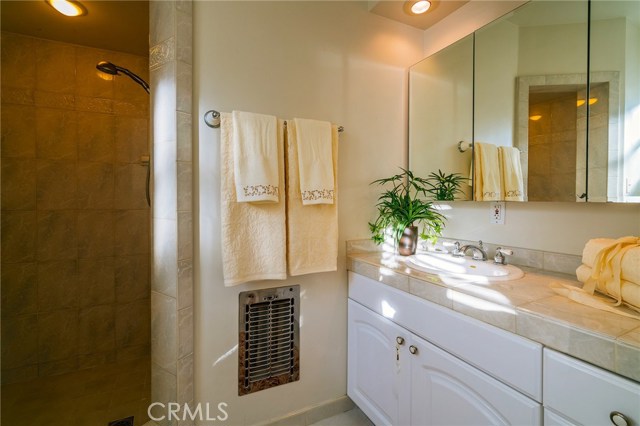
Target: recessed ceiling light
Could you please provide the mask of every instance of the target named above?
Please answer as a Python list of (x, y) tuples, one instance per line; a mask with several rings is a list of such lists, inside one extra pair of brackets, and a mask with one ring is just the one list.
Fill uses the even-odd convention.
[(71, 0), (45, 0), (45, 2), (51, 6), (60, 13), (66, 16), (75, 17), (84, 15), (88, 12), (86, 10), (79, 2)]
[(417, 15), (422, 14), (428, 11), (431, 6), (431, 2), (427, 0), (420, 0), (415, 2), (414, 2), (412, 6), (411, 7), (411, 12)]

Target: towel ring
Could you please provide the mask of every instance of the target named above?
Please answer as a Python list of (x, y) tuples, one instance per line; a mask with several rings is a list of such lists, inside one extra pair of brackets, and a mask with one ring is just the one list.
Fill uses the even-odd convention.
[(218, 111), (212, 110), (208, 110), (204, 115), (204, 120), (207, 125), (212, 128), (219, 128), (220, 126), (220, 114)]

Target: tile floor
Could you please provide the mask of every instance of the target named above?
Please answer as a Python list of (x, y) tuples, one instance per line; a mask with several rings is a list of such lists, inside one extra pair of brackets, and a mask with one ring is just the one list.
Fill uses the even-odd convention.
[[(349, 411), (330, 417), (309, 425), (307, 426), (375, 426), (364, 414), (360, 409), (356, 407)], [(157, 426), (156, 422), (150, 421), (143, 426)], [(297, 426), (305, 426), (303, 425), (294, 425)]]
[(3, 385), (1, 390), (2, 424), (9, 426), (106, 426), (110, 421), (135, 415), (135, 426), (143, 425), (149, 420), (145, 412), (150, 400), (150, 358), (79, 371), (58, 376), (44, 377), (22, 383)]

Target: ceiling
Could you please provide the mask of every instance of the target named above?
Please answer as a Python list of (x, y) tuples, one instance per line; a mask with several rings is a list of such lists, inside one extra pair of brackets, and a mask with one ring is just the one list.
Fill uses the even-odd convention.
[(149, 24), (149, 1), (129, 1), (107, 0), (97, 1), (79, 0), (88, 11), (87, 15), (80, 17), (68, 17), (60, 14), (42, 0), (21, 1), (17, 0), (1, 0), (1, 30), (30, 36), (110, 50), (148, 56)]
[(470, 1), (468, 0), (432, 0), (432, 5), (428, 12), (421, 15), (410, 15), (404, 12), (405, 0), (384, 0), (382, 1), (369, 1), (369, 8), (370, 12), (374, 13), (399, 22), (424, 30), (432, 26)]

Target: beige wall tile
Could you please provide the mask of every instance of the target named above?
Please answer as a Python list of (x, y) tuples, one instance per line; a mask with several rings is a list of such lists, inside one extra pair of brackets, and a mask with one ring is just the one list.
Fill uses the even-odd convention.
[(151, 299), (152, 314), (151, 323), (151, 336), (152, 358), (153, 363), (158, 365), (172, 374), (176, 374), (176, 366), (178, 347), (177, 314), (175, 298), (164, 295), (156, 292), (151, 292)]
[(79, 354), (77, 358), (78, 360), (78, 369), (83, 369), (92, 368), (108, 364), (114, 364), (117, 360), (117, 353), (114, 349), (109, 351), (96, 353), (84, 354)]
[(84, 307), (114, 303), (116, 299), (115, 284), (115, 275), (114, 258), (110, 257), (90, 259), (78, 259), (78, 278), (79, 306)]
[(115, 258), (115, 281), (117, 300), (120, 303), (125, 303), (137, 300), (150, 298), (149, 265), (149, 255), (134, 255), (132, 256), (119, 256)]
[(39, 312), (44, 312), (58, 310), (66, 308), (74, 308), (78, 306), (79, 294), (77, 264), (77, 260), (64, 260), (62, 261), (42, 262), (38, 264), (38, 300)]
[(78, 309), (66, 309), (40, 314), (38, 317), (38, 359), (40, 363), (64, 360), (77, 355), (78, 319)]
[(192, 165), (191, 161), (186, 162), (178, 161), (177, 164), (177, 205), (178, 211), (192, 211), (192, 195), (193, 191), (192, 170)]
[(176, 297), (177, 287), (178, 264), (177, 241), (178, 237), (177, 224), (176, 220), (155, 218), (153, 222), (154, 237), (153, 241), (152, 260), (152, 279), (151, 284), (152, 290), (172, 297)]
[(2, 356), (1, 361), (3, 370), (35, 364), (38, 362), (38, 320), (36, 315), (28, 315), (12, 318), (3, 319), (1, 324), (2, 332), (2, 341), (1, 350)]
[[(77, 356), (72, 356), (65, 359), (52, 361), (42, 362), (39, 365), (39, 376), (55, 376), (67, 373), (74, 371), (78, 369), (78, 360)], [(58, 421), (60, 417), (56, 415), (59, 413), (54, 413), (54, 418), (55, 416)], [(65, 421), (69, 419), (61, 421), (63, 425)], [(43, 414), (47, 414), (44, 411)], [(71, 407), (67, 407), (70, 409)]]
[(150, 304), (148, 300), (145, 299), (127, 303), (119, 304), (116, 311), (116, 342), (117, 348), (148, 344), (150, 340)]
[(87, 97), (81, 96), (77, 96), (75, 100), (75, 107), (77, 111), (81, 112), (92, 113), (113, 114), (114, 110), (114, 104), (113, 100), (104, 98)]
[(147, 254), (150, 250), (149, 231), (149, 215), (148, 210), (135, 210), (117, 211), (115, 219), (115, 252), (121, 255)]
[(64, 109), (73, 110), (76, 106), (76, 98), (74, 94), (59, 93), (49, 92), (40, 90), (37, 90), (34, 92), (35, 104), (38, 107), (44, 107)]
[(108, 114), (85, 112), (78, 112), (78, 160), (109, 162), (113, 161), (115, 148), (115, 119), (113, 115)]
[(192, 154), (192, 137), (191, 133), (192, 129), (192, 115), (184, 112), (177, 112), (177, 161), (193, 161)]
[(33, 108), (29, 106), (13, 105), (2, 105), (1, 116), (1, 121), (2, 125), (0, 129), (2, 141), (1, 145), (2, 157), (11, 157), (34, 158), (36, 155), (36, 129), (34, 125), (35, 119), (35, 112)]
[(115, 77), (105, 73), (100, 72), (96, 68), (97, 63), (105, 60), (110, 62), (110, 53), (92, 48), (77, 47), (76, 66), (76, 89), (75, 93), (80, 96), (90, 97), (107, 98), (111, 99), (113, 96), (113, 81)]
[(103, 305), (80, 309), (79, 313), (78, 336), (78, 345), (77, 349), (79, 354), (89, 354), (112, 351), (115, 351), (115, 307), (112, 305)]
[(77, 159), (77, 119), (76, 112), (62, 109), (46, 108), (36, 108), (36, 127), (37, 149), (37, 157), (45, 159)]
[(31, 38), (2, 32), (2, 45), (1, 52), (2, 74), (2, 84), (3, 88), (8, 87), (34, 88), (36, 83), (36, 61), (35, 40)]
[(178, 261), (177, 303), (178, 304), (177, 308), (180, 310), (193, 305), (193, 259), (186, 259)]
[(76, 50), (75, 46), (38, 39), (36, 42), (36, 85), (37, 89), (44, 91), (60, 93), (74, 93), (76, 70)]
[(34, 105), (35, 101), (35, 89), (23, 89), (19, 88), (3, 87), (0, 96), (2, 104), (7, 104)]
[(36, 193), (38, 210), (49, 210), (72, 209), (77, 208), (77, 164), (75, 161), (57, 160), (37, 160), (37, 188)]
[(149, 143), (148, 120), (144, 118), (121, 116), (116, 116), (115, 125), (115, 129), (116, 161), (127, 163), (140, 163), (140, 156), (148, 156), (150, 151)]
[(184, 404), (193, 400), (194, 396), (194, 377), (193, 354), (191, 355), (178, 359), (177, 374), (177, 402)]
[(150, 357), (150, 343), (149, 344), (129, 346), (116, 349), (116, 359), (119, 363), (127, 361)]
[(149, 12), (150, 22), (156, 23), (150, 27), (150, 31), (149, 45), (153, 46), (167, 39), (172, 36), (175, 29), (175, 14), (176, 14), (174, 2), (158, 1), (151, 1), (149, 5)]
[(146, 199), (146, 182), (147, 168), (139, 164), (132, 164), (123, 163), (115, 165), (115, 191), (114, 204), (116, 209), (142, 209), (146, 210), (148, 206)]
[(87, 210), (78, 212), (78, 254), (79, 258), (97, 258), (113, 256), (114, 252), (114, 229), (115, 213), (111, 210)]
[(77, 183), (78, 187), (77, 194), (77, 207), (81, 209), (112, 209), (114, 206), (114, 188), (115, 176), (113, 164), (97, 162), (79, 162), (77, 168)]
[(17, 264), (3, 264), (1, 272), (1, 313), (3, 318), (20, 315), (36, 313), (38, 308), (37, 289), (37, 268), (35, 263), (19, 263)]
[(178, 212), (178, 260), (188, 259), (193, 257), (193, 219), (192, 214), (189, 210), (188, 212)]
[(23, 382), (28, 381), (37, 377), (38, 375), (38, 364), (33, 364), (31, 365), (17, 368), (13, 369), (3, 369), (1, 375), (2, 373), (2, 382), (3, 386), (9, 384)]
[(36, 160), (29, 158), (2, 158), (2, 172), (1, 177), (2, 185), (1, 204), (3, 210), (32, 210), (36, 208)]
[(194, 335), (193, 312), (193, 307), (187, 307), (189, 308), (182, 309), (178, 311), (178, 352), (177, 357), (179, 359), (193, 353)]
[(38, 211), (37, 231), (38, 235), (37, 256), (39, 261), (70, 259), (75, 259), (78, 253), (77, 232), (77, 215), (75, 211), (69, 210), (62, 210), (58, 211)]
[[(151, 401), (167, 403), (175, 401), (177, 393), (177, 380), (176, 375), (168, 372), (153, 362), (152, 364), (151, 380), (153, 384), (151, 391)], [(161, 409), (157, 404), (152, 411), (153, 417), (159, 418), (166, 415), (166, 410)]]
[(1, 219), (1, 245), (2, 259), (3, 263), (29, 262), (35, 260), (36, 256), (36, 252), (37, 220), (35, 211), (3, 211)]

